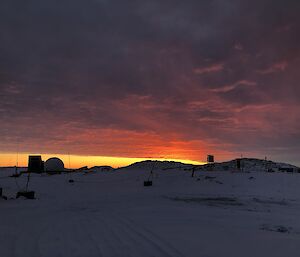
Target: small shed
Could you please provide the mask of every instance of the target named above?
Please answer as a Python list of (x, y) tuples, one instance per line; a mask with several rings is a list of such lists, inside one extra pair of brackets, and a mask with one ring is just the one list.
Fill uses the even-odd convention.
[(28, 164), (28, 172), (32, 172), (39, 173), (44, 171), (44, 161), (43, 163), (42, 159), (40, 155), (31, 155), (30, 157), (29, 155)]

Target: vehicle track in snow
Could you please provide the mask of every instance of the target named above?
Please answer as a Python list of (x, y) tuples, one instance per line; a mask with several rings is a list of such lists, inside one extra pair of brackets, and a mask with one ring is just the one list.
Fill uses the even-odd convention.
[[(184, 256), (175, 248), (165, 240), (164, 240), (160, 237), (149, 230), (139, 225), (132, 220), (123, 216), (115, 214), (113, 214), (114, 221), (119, 221), (117, 222), (121, 225), (120, 230), (124, 230), (129, 236), (132, 236), (134, 241), (138, 244), (142, 243), (145, 244), (145, 248), (149, 248), (153, 251), (157, 251), (157, 254), (153, 256), (180, 257)], [(151, 256), (153, 255), (148, 255)]]
[(76, 257), (179, 257), (184, 256), (167, 242), (149, 230), (140, 226), (133, 221), (123, 216), (122, 217), (111, 211), (104, 212), (87, 209), (83, 209), (79, 211), (72, 211), (58, 212), (53, 216), (46, 216), (35, 219), (31, 225), (31, 231), (29, 223), (24, 227), (25, 231), (18, 236), (14, 248), (14, 252), (12, 256), (17, 257)]

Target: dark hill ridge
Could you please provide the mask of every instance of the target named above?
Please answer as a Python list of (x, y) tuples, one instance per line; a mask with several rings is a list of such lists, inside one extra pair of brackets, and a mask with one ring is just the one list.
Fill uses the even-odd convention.
[[(277, 162), (274, 162), (269, 160), (265, 160), (253, 158), (242, 158), (233, 160), (227, 162), (215, 163), (213, 166), (213, 170), (218, 171), (234, 171), (238, 170), (237, 165), (238, 159), (240, 162), (240, 170), (245, 171), (278, 171), (284, 171), (299, 172), (299, 167), (289, 164)], [(212, 165), (208, 164), (205, 164), (200, 167), (200, 169), (210, 169)]]
[(290, 164), (268, 161), (260, 159), (250, 158), (240, 158), (242, 159), (237, 159), (225, 162), (210, 164), (197, 165), (181, 163), (182, 162), (166, 161), (156, 161), (148, 160), (134, 163), (128, 166), (117, 169), (122, 171), (123, 169), (130, 170), (152, 170), (150, 169), (157, 170), (171, 170), (175, 169), (184, 170), (191, 170), (194, 168), (195, 170), (212, 171), (238, 171), (237, 164), (237, 160), (240, 160), (241, 170), (246, 172), (255, 171), (281, 171), (300, 172), (300, 168), (296, 166)]
[(144, 160), (146, 161), (137, 162), (127, 166), (119, 168), (118, 170), (127, 169), (137, 170), (141, 169), (145, 169), (152, 170), (150, 169), (158, 170), (156, 169), (163, 170), (182, 169), (192, 169), (195, 165), (172, 161), (166, 161), (148, 160)]

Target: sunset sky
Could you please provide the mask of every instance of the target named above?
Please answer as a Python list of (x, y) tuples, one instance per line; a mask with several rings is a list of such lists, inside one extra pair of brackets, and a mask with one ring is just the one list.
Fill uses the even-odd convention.
[(110, 164), (116, 166), (140, 159), (177, 159), (204, 162), (207, 154), (215, 154), (217, 162), (242, 156), (264, 158), (300, 165), (300, 1), (288, 0), (284, 1), (270, 0), (250, 1), (230, 0), (156, 0), (150, 1), (132, 0), (28, 0), (24, 1), (8, 0), (0, 3), (0, 165), (15, 165), (16, 153), (19, 152), (21, 165), (26, 165), (26, 154), (71, 155), (75, 166)]

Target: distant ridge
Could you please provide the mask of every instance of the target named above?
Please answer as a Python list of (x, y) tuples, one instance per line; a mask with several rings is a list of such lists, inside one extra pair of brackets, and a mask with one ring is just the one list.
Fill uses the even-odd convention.
[(161, 170), (174, 169), (192, 168), (194, 167), (199, 165), (187, 164), (179, 162), (172, 161), (168, 161), (148, 160), (144, 160), (146, 161), (137, 162), (124, 167), (118, 168), (118, 170), (127, 169), (152, 169), (150, 168), (157, 169), (163, 169)]
[(160, 170), (168, 170), (177, 169), (186, 170), (190, 170), (194, 169), (199, 170), (230, 171), (237, 171), (237, 160), (239, 160), (241, 165), (240, 170), (248, 172), (249, 171), (283, 171), (287, 170), (295, 172), (300, 172), (300, 168), (294, 165), (279, 162), (275, 162), (267, 160), (252, 158), (240, 158), (224, 162), (209, 164), (198, 165), (181, 163), (182, 162), (168, 161), (158, 161), (148, 160), (134, 163), (130, 165), (116, 169), (119, 170), (139, 170), (143, 169), (149, 170), (153, 168), (155, 170), (159, 169)]
[[(273, 161), (254, 158), (240, 158), (229, 161), (217, 163), (214, 164), (214, 170), (219, 171), (233, 170), (237, 170), (237, 162), (239, 159), (241, 166), (240, 170), (245, 171), (281, 171), (285, 169), (287, 170), (289, 169), (293, 169), (293, 171), (298, 172), (300, 168), (294, 165), (289, 164), (280, 162), (275, 162)], [(212, 166), (210, 164), (206, 164), (201, 166), (202, 170), (210, 167)]]

